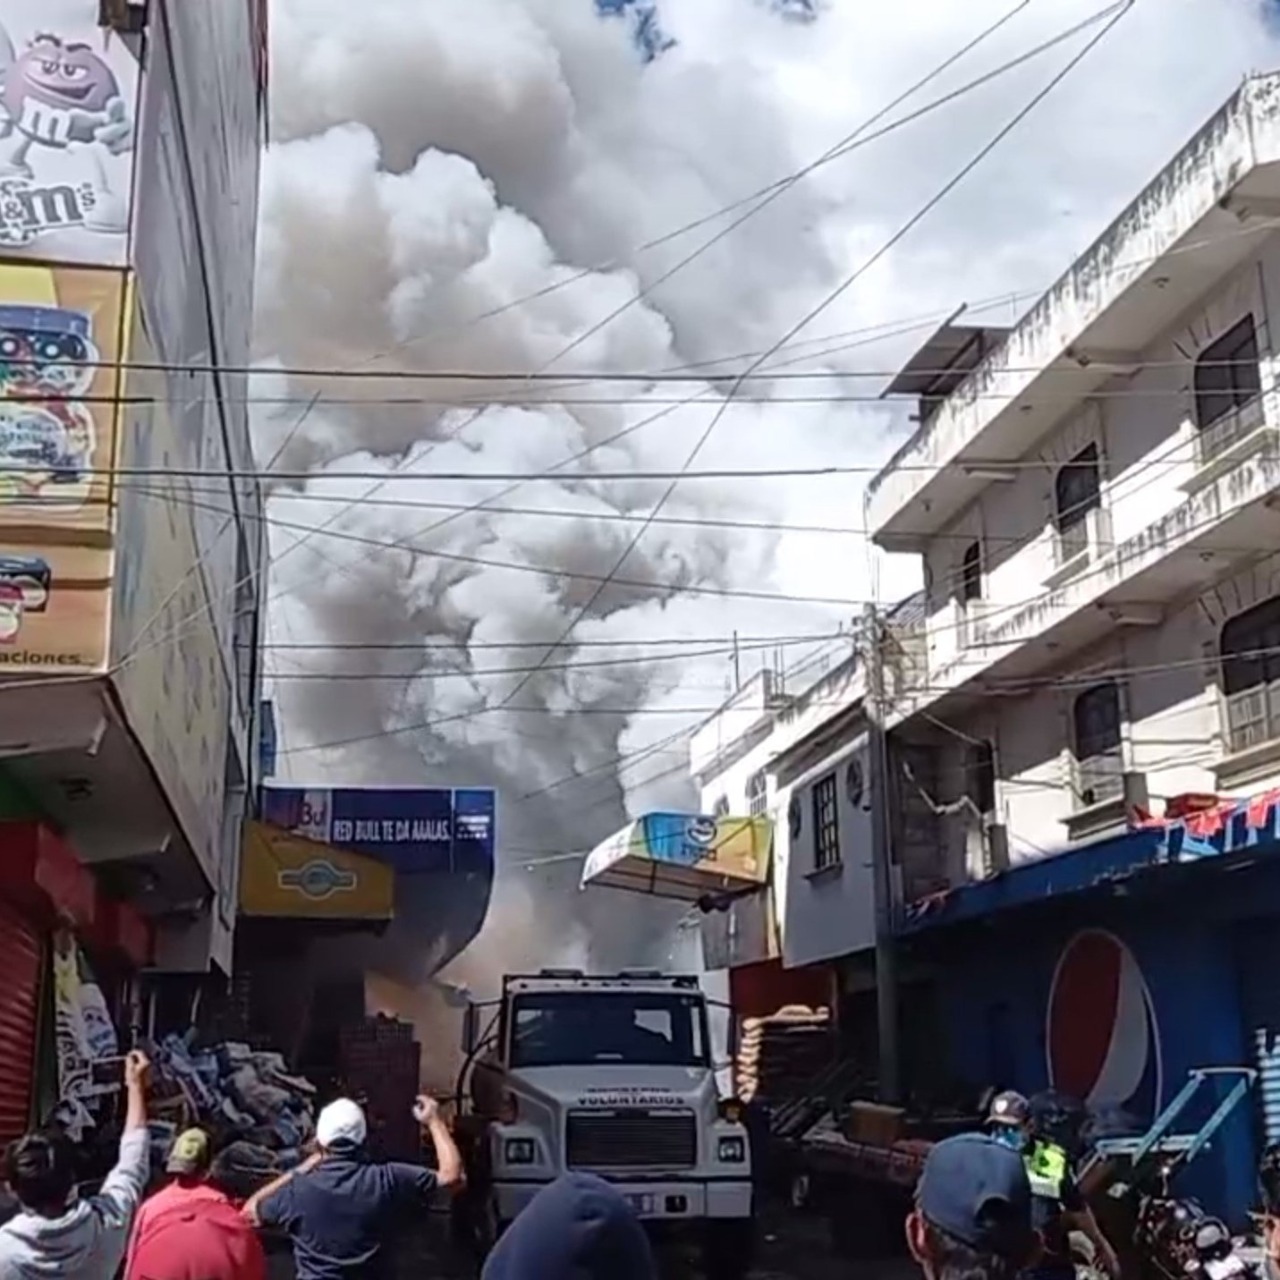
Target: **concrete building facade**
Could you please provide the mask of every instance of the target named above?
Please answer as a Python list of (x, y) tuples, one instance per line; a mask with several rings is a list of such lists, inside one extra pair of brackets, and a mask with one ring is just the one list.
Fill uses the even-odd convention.
[(81, 937), (124, 910), (133, 924), (132, 968), (176, 972), (231, 971), (242, 817), (257, 780), (258, 651), (265, 550), (262, 498), (250, 449), (246, 387), (252, 312), (259, 155), (265, 139), (266, 3), (254, 0), (214, 6), (81, 0), (16, 0), (0, 7), (4, 38), (14, 49), (17, 83), (30, 57), (81, 58), (95, 83), (93, 110), (78, 118), (46, 102), (46, 129), (0, 150), (0, 179), (13, 209), (32, 210), (23, 228), (6, 227), (0, 258), (0, 335), (39, 386), (5, 386), (0, 412), (31, 419), (5, 434), (0, 501), (0, 766), (3, 797), (0, 849), (34, 831), (41, 850), (57, 843), (79, 907), (38, 892), (39, 915)]
[(1280, 628), (1280, 397), (1276, 337), (1280, 310), (1280, 75), (1249, 79), (1024, 318), (1006, 332), (946, 325), (907, 366), (889, 391), (916, 398), (918, 427), (869, 488), (868, 525), (882, 550), (919, 556), (925, 577), (924, 679), (889, 711), (890, 767), (931, 820), (914, 830), (895, 814), (892, 858), (932, 862), (933, 890), (902, 893), (898, 923), (905, 959), (935, 987), (934, 1052), (965, 1083), (1064, 1090), (1142, 1130), (1197, 1066), (1258, 1069), (1253, 1097), (1182, 1185), (1237, 1222), (1251, 1205), (1257, 1149), (1280, 1138), (1280, 1008), (1271, 974), (1280, 897)]
[[(922, 425), (870, 488), (869, 513), (874, 538), (884, 549), (920, 555), (926, 584), (927, 682), (893, 709), (894, 737), (924, 753), (945, 836), (939, 878), (951, 886), (1129, 826), (1136, 811), (1160, 815), (1169, 800), (1190, 794), (1252, 795), (1280, 782), (1280, 696), (1272, 692), (1276, 617), (1280, 617), (1280, 499), (1280, 401), (1274, 338), (1280, 307), (1280, 149), (1275, 79), (1251, 80), (1029, 315), (988, 351), (990, 331), (945, 329), (912, 363), (939, 364), (966, 338), (982, 335), (946, 367), (899, 379), (895, 387), (921, 392)], [(931, 373), (948, 383), (945, 398), (931, 403), (923, 384)]]

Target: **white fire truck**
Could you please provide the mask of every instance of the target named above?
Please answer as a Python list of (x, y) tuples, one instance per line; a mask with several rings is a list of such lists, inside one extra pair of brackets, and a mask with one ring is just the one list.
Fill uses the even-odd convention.
[(471, 1003), (465, 1012), (464, 1049), (469, 1065), (458, 1093), (472, 1105), (468, 1200), (488, 1226), (477, 1234), (491, 1243), (546, 1184), (568, 1171), (589, 1171), (612, 1182), (654, 1232), (697, 1235), (711, 1280), (738, 1280), (751, 1260), (753, 1197), (750, 1149), (738, 1102), (719, 1097), (709, 1032), (708, 1003), (696, 977), (637, 970), (593, 977), (576, 970), (545, 970), (537, 974), (505, 976), (497, 1007)]

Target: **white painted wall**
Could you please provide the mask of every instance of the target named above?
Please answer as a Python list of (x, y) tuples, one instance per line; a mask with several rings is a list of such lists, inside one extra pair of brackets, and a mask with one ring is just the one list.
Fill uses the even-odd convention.
[(1066, 821), (1078, 807), (1070, 784), (1071, 705), (1082, 689), (1103, 673), (1127, 672), (1122, 681), (1126, 711), (1125, 765), (1146, 775), (1153, 810), (1160, 813), (1167, 798), (1189, 792), (1249, 796), (1280, 786), (1280, 742), (1246, 766), (1228, 751), (1220, 690), (1219, 633), (1226, 619), (1280, 592), (1280, 555), (1272, 555), (1259, 564), (1232, 574), (1153, 628), (1120, 628), (1103, 644), (1054, 669), (1035, 689), (1021, 697), (989, 699), (978, 713), (943, 720), (944, 776), (957, 776), (966, 736), (990, 738), (996, 751), (998, 814), (1008, 827), (1011, 858), (1015, 863), (1065, 849), (1070, 844)]
[[(847, 953), (859, 946), (861, 900), (860, 869), (867, 860), (862, 847), (868, 842), (855, 815), (841, 811), (840, 828), (844, 866), (842, 873), (814, 883), (805, 876), (811, 865), (802, 847), (799, 858), (793, 857), (787, 817), (793, 786), (779, 788), (775, 769), (778, 759), (862, 699), (864, 688), (862, 672), (851, 660), (824, 676), (791, 703), (761, 720), (754, 692), (730, 701), (722, 714), (707, 721), (691, 745), (691, 759), (703, 811), (708, 813), (723, 796), (733, 814), (749, 812), (749, 780), (761, 770), (767, 775), (768, 815), (774, 822), (773, 893), (785, 965), (793, 967)], [(833, 744), (827, 757), (832, 767), (857, 744), (853, 739)], [(812, 820), (805, 822), (804, 834), (811, 837)], [(848, 804), (841, 784), (841, 804)], [(808, 771), (799, 782), (814, 775)]]
[[(782, 942), (784, 967), (796, 967), (836, 958), (874, 945), (874, 901), (871, 875), (872, 837), (869, 804), (869, 768), (866, 733), (836, 747), (821, 763), (811, 766), (802, 777), (778, 790), (775, 847), (785, 846), (785, 906)], [(829, 776), (835, 780), (840, 865), (818, 871), (815, 860), (814, 786)], [(856, 804), (847, 782), (850, 763), (855, 763), (863, 781), (863, 794)], [(798, 834), (791, 821), (793, 803), (799, 816)]]
[[(929, 688), (957, 687), (1009, 652), (1006, 642), (966, 647), (959, 594), (961, 557), (975, 538), (982, 545), (983, 600), (969, 607), (970, 616), (990, 629), (1001, 626), (1032, 601), (1043, 600), (1042, 628), (1062, 620), (1065, 605), (1055, 575), (1059, 563), (1053, 524), (1056, 471), (1088, 444), (1097, 444), (1101, 460), (1102, 508), (1095, 532), (1095, 560), (1148, 530), (1189, 500), (1185, 486), (1198, 469), (1197, 432), (1193, 419), (1192, 377), (1195, 354), (1252, 312), (1263, 352), (1260, 366), (1269, 423), (1280, 428), (1280, 394), (1271, 336), (1280, 331), (1280, 236), (1265, 238), (1254, 256), (1189, 311), (1172, 320), (1163, 336), (1140, 353), (1143, 367), (1134, 375), (1113, 377), (1091, 401), (1077, 406), (1048, 437), (1035, 443), (1010, 470), (1011, 479), (987, 483), (976, 501), (927, 544), (923, 555), (927, 595)], [(1073, 584), (1079, 606), (1087, 605), (1092, 580), (1095, 595), (1123, 586), (1123, 577), (1086, 570)], [(1206, 586), (1251, 550), (1242, 546), (1204, 569)], [(1195, 515), (1197, 533), (1206, 526), (1204, 514)]]

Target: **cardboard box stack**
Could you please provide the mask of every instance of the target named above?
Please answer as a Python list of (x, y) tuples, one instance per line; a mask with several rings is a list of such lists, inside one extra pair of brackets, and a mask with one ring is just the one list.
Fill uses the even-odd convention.
[(341, 1071), (346, 1089), (365, 1104), (370, 1126), (370, 1148), (377, 1159), (416, 1160), (421, 1153), (421, 1134), (411, 1110), (420, 1087), (421, 1046), (413, 1037), (412, 1024), (380, 1015), (342, 1029), (340, 1036)]

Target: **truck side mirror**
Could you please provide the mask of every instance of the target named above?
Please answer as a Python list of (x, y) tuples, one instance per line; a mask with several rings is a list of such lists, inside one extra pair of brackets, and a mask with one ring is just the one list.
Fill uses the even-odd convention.
[(462, 1031), (462, 1051), (465, 1056), (470, 1056), (476, 1049), (479, 1037), (479, 1009), (475, 1004), (469, 1001), (465, 1007)]

